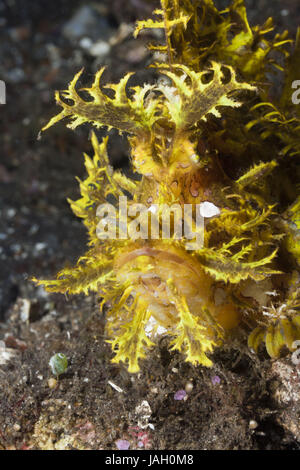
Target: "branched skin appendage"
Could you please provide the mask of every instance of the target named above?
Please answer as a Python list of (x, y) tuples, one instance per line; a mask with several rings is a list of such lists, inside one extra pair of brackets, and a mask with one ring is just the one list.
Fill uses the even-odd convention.
[[(74, 294), (96, 292), (102, 297), (101, 308), (106, 304), (106, 333), (114, 354), (113, 362), (127, 364), (129, 372), (137, 372), (148, 348), (152, 348), (160, 335), (170, 336), (170, 349), (181, 351), (191, 364), (213, 365), (209, 354), (239, 328), (249, 329), (249, 346), (256, 351), (264, 342), (270, 357), (276, 357), (286, 348), (293, 351), (295, 339), (300, 339), (300, 285), (299, 281), (300, 247), (299, 197), (297, 188), (280, 200), (280, 177), (288, 179), (300, 150), (299, 126), (300, 114), (290, 105), (288, 87), (293, 81), (293, 66), (298, 61), (300, 44), (299, 34), (293, 54), (288, 52), (290, 41), (286, 33), (271, 40), (265, 40), (265, 33), (273, 29), (271, 19), (262, 27), (249, 27), (243, 0), (234, 0), (232, 6), (221, 13), (215, 7), (212, 0), (202, 0), (200, 11), (191, 0), (161, 0), (162, 9), (154, 12), (159, 19), (138, 22), (135, 35), (143, 28), (165, 28), (166, 45), (149, 45), (150, 50), (159, 51), (165, 59), (153, 65), (165, 76), (165, 82), (128, 89), (129, 73), (117, 84), (100, 85), (103, 69), (98, 72), (91, 87), (85, 89), (91, 98), (86, 102), (75, 87), (81, 72), (75, 76), (66, 91), (57, 94), (56, 99), (62, 110), (43, 130), (67, 117), (71, 129), (88, 122), (95, 127), (115, 128), (128, 136), (133, 170), (140, 175), (140, 179), (130, 179), (110, 166), (107, 150), (108, 136), (100, 142), (92, 133), (93, 157), (85, 156), (87, 179), (79, 181), (81, 196), (77, 201), (69, 201), (73, 212), (82, 219), (89, 233), (89, 249), (73, 268), (64, 268), (54, 280), (35, 280), (49, 291)], [(205, 221), (203, 246), (190, 250), (186, 239), (175, 237), (174, 233), (163, 239), (140, 238), (136, 240), (117, 238), (102, 240), (97, 237), (97, 206), (113, 199), (117, 208), (120, 200), (126, 194), (129, 205), (143, 203), (151, 210), (154, 206), (211, 203), (218, 208), (218, 213)], [(268, 87), (260, 84), (267, 81), (265, 74), (273, 64), (280, 67), (270, 56), (271, 51), (286, 57), (285, 85), (281, 97), (272, 102), (268, 101)], [(113, 97), (106, 95), (102, 88), (113, 89)], [(196, 224), (194, 215), (189, 222), (192, 230)]]

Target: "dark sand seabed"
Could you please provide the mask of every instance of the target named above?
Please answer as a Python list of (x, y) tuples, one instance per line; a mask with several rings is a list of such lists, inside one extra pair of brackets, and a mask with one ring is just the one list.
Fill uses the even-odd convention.
[[(122, 366), (111, 364), (111, 348), (103, 339), (104, 318), (99, 312), (96, 296), (66, 298), (61, 295), (52, 295), (28, 281), (32, 275), (43, 278), (53, 276), (67, 261), (72, 262), (84, 252), (86, 240), (85, 230), (81, 222), (74, 217), (65, 199), (78, 197), (78, 186), (74, 176), (84, 177), (84, 168), (82, 154), (91, 150), (87, 126), (72, 132), (59, 124), (37, 141), (38, 131), (56, 111), (53, 95), (54, 89), (63, 89), (80, 67), (85, 66), (84, 80), (90, 83), (92, 75), (103, 63), (107, 65), (105, 80), (115, 82), (128, 71), (139, 71), (131, 83), (151, 80), (153, 72), (146, 68), (151, 58), (144, 46), (151, 38), (145, 34), (134, 40), (127, 25), (142, 17), (148, 17), (152, 9), (151, 2), (140, 0), (121, 0), (86, 2), (76, 0), (0, 1), (0, 78), (7, 83), (7, 104), (1, 107), (0, 196), (0, 449), (115, 449), (126, 441), (132, 449), (298, 449), (300, 445), (300, 372), (289, 358), (272, 361), (265, 356), (258, 357), (234, 344), (213, 354), (215, 366), (211, 369), (191, 367), (178, 353), (169, 353), (165, 339), (145, 361), (139, 374), (131, 375)], [(274, 16), (279, 31), (288, 28), (293, 35), (300, 22), (300, 0), (247, 0), (250, 23), (261, 23), (270, 15)], [(61, 376), (56, 387), (51, 389), (49, 359), (55, 352), (63, 352), (69, 359), (68, 371)], [(115, 167), (126, 166), (127, 142), (112, 131), (109, 152)], [(83, 3), (99, 11), (88, 29), (74, 20), (74, 13)], [(186, 399), (174, 399), (174, 395), (187, 388)]]

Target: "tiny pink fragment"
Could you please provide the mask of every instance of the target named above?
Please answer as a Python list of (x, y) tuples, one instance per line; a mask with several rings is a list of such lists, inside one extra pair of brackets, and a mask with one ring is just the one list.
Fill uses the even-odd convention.
[(184, 398), (188, 395), (187, 394), (185, 390), (181, 390), (177, 391), (174, 395), (174, 400), (181, 400), (186, 399)]
[(221, 382), (221, 380), (219, 376), (215, 375), (216, 376), (213, 376), (211, 380), (214, 386), (215, 385), (220, 384)]
[(122, 439), (120, 439), (116, 441), (116, 445), (119, 451), (120, 450), (128, 450), (130, 446), (130, 445), (129, 441)]

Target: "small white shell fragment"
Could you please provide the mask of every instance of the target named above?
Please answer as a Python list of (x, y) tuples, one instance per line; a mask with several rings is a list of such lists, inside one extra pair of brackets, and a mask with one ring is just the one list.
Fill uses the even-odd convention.
[(258, 423), (254, 420), (250, 420), (249, 424), (249, 428), (253, 430), (257, 428), (258, 427)]
[(92, 45), (89, 49), (90, 54), (95, 57), (102, 58), (109, 54), (111, 48), (109, 44), (109, 43), (106, 42), (102, 40), (99, 40), (93, 44)]
[(156, 321), (153, 316), (151, 316), (148, 321), (144, 329), (147, 336), (149, 337), (151, 334), (154, 327), (156, 323)]
[(79, 45), (84, 49), (90, 49), (93, 44), (93, 41), (88, 37), (84, 37), (80, 40)]
[(188, 381), (185, 385), (185, 390), (187, 393), (191, 393), (194, 387), (193, 383), (189, 381), (189, 383)]
[(205, 218), (210, 218), (220, 214), (220, 209), (212, 203), (208, 201), (206, 201), (201, 203), (200, 204), (200, 215)]
[(156, 319), (152, 316), (151, 316), (148, 321), (145, 327), (145, 332), (148, 337), (150, 337), (155, 329), (156, 327), (155, 336), (159, 336), (162, 335), (167, 332), (167, 329), (164, 327), (160, 325), (158, 325)]
[(47, 244), (43, 242), (39, 242), (35, 244), (35, 248), (37, 252), (43, 251), (47, 246)]
[(21, 321), (25, 323), (29, 321), (30, 311), (31, 303), (28, 299), (24, 298), (22, 299), (20, 299), (20, 317)]
[(0, 365), (4, 365), (10, 361), (17, 353), (14, 349), (3, 347), (0, 346)]
[(159, 336), (167, 332), (167, 329), (164, 327), (160, 325), (157, 327), (157, 335)]
[(123, 389), (118, 386), (112, 382), (113, 381), (108, 380), (108, 384), (114, 389), (118, 392), (121, 393), (123, 393)]
[(151, 417), (152, 411), (148, 401), (144, 400), (143, 400), (140, 405), (137, 405), (135, 409), (135, 413), (137, 417), (138, 421), (138, 425), (141, 429), (145, 429), (148, 427), (152, 428), (149, 422), (149, 418)]

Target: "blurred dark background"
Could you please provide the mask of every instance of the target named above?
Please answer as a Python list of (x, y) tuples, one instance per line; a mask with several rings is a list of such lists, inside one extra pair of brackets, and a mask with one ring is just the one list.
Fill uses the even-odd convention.
[[(117, 81), (126, 71), (138, 71), (131, 83), (145, 81), (152, 78), (146, 68), (151, 59), (145, 45), (154, 38), (150, 33), (133, 40), (132, 33), (135, 20), (148, 17), (159, 2), (150, 0), (108, 0), (91, 2), (79, 0), (0, 0), (0, 79), (5, 81), (7, 88), (7, 104), (0, 107), (0, 322), (4, 320), (6, 313), (18, 297), (36, 299), (43, 304), (45, 297), (44, 289), (37, 289), (27, 280), (31, 275), (52, 276), (67, 260), (74, 261), (85, 249), (85, 231), (79, 219), (74, 217), (66, 201), (66, 197), (77, 198), (78, 186), (74, 176), (84, 176), (82, 153), (91, 151), (89, 139), (89, 128), (83, 127), (70, 132), (62, 123), (48, 131), (40, 140), (36, 140), (39, 131), (52, 115), (58, 112), (54, 100), (54, 90), (63, 89), (81, 67), (86, 68), (81, 83), (90, 84), (95, 71), (102, 65), (107, 65), (104, 81)], [(261, 23), (270, 16), (274, 17), (278, 30), (289, 29), (293, 36), (300, 22), (300, 0), (246, 0), (250, 24)], [(126, 165), (127, 146), (126, 139), (112, 131), (109, 146), (110, 156), (115, 166)], [(219, 0), (216, 4), (223, 7), (229, 2)]]

